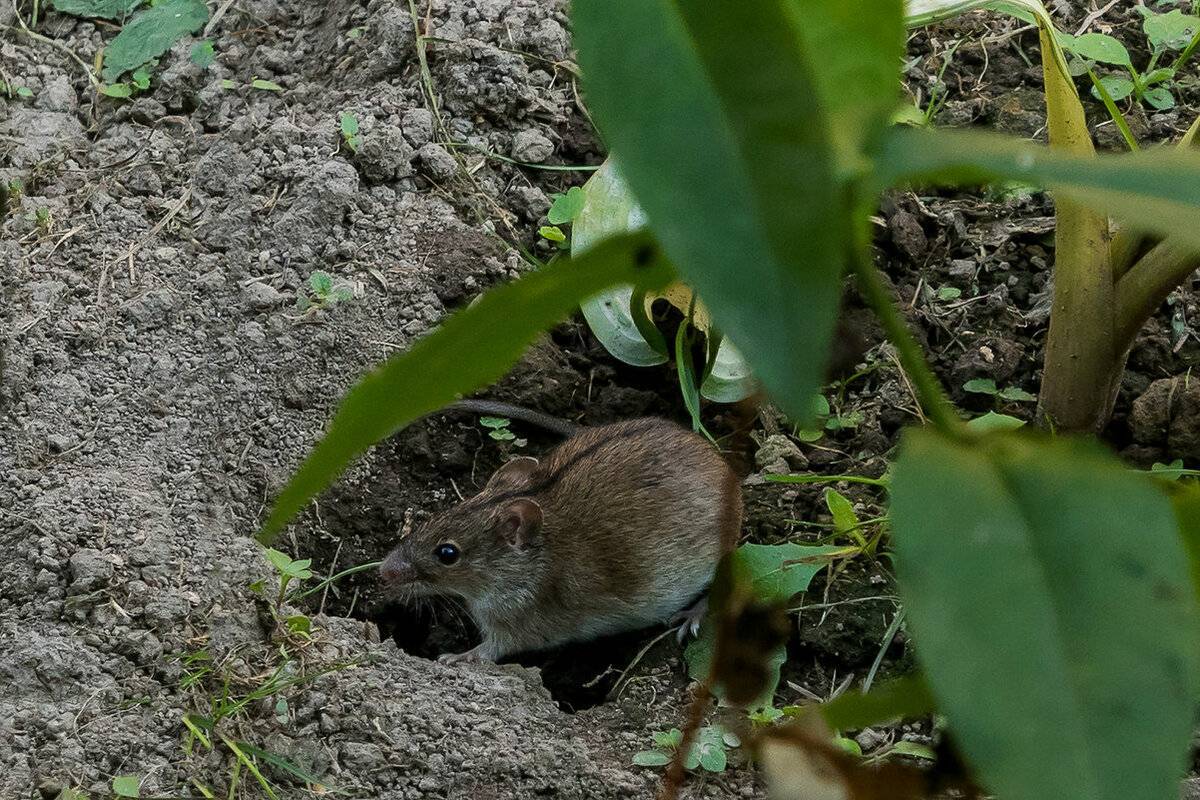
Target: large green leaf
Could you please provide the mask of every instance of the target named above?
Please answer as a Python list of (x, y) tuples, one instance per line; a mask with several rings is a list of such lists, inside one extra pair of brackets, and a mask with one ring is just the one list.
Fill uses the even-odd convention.
[(1200, 597), (1200, 485), (1193, 483), (1175, 492), (1173, 500), (1182, 539), (1190, 561), (1193, 586)]
[(777, 401), (798, 419), (811, 414), (807, 401), (821, 380), (838, 303), (846, 218), (835, 180), (829, 130), (811, 69), (800, 51), (799, 12), (793, 0), (751, 0), (741, 3), (710, 3), (703, 0), (652, 0), (622, 5), (618, 13), (608, 0), (577, 0), (573, 5), (575, 38), (591, 108), (653, 230), (687, 282), (703, 298), (721, 330), (733, 340)]
[(102, 76), (106, 81), (111, 81), (161, 55), (184, 36), (202, 28), (209, 18), (208, 8), (202, 0), (165, 0), (157, 5), (140, 12), (129, 22), (105, 49)]
[(357, 455), (410, 422), (498, 378), (515, 362), (537, 333), (563, 318), (582, 298), (616, 282), (634, 282), (658, 288), (669, 280), (672, 272), (647, 234), (614, 238), (577, 259), (560, 261), (511, 283), (489, 291), (475, 303), (445, 320), (440, 327), (360, 380), (342, 402), (327, 431), (281, 493), (258, 538), (267, 543), (305, 503), (330, 484)]
[(797, 28), (819, 89), (823, 109), (829, 119), (833, 143), (838, 152), (839, 167), (845, 174), (853, 174), (865, 165), (861, 153), (869, 147), (897, 106), (900, 86), (897, 66), (905, 53), (902, 0), (805, 0), (795, 3), (802, 16), (802, 22)]
[(82, 17), (122, 20), (137, 7), (142, 4), (143, 0), (53, 0), (52, 5), (55, 10), (64, 13)]
[(918, 654), (933, 694), (980, 780), (998, 796), (1028, 800), (1133, 800), (1174, 797), (1189, 747), (1196, 697), (1200, 627), (1186, 559), (1168, 497), (1146, 477), (1130, 471), (1089, 443), (1032, 440), (1016, 434), (995, 434), (970, 443), (954, 442), (928, 430), (910, 432), (894, 471), (892, 513), (898, 580)]
[(879, 180), (886, 185), (902, 181), (951, 185), (965, 185), (1011, 180), (1040, 185), (1076, 202), (1126, 220), (1149, 231), (1164, 235), (1175, 234), (1200, 247), (1200, 153), (1173, 149), (1089, 158), (1063, 154), (1048, 148), (997, 135), (962, 131), (924, 130), (896, 127), (887, 132), (879, 157)]

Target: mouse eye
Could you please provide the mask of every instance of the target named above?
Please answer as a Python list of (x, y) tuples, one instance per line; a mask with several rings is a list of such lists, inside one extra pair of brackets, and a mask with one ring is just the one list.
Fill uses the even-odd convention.
[(458, 547), (454, 543), (447, 542), (438, 545), (434, 552), (435, 557), (444, 565), (448, 566), (457, 562), (461, 555)]

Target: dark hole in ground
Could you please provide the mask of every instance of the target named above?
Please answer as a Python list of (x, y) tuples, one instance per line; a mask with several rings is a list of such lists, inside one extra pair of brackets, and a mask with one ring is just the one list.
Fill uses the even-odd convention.
[[(544, 651), (521, 653), (503, 659), (501, 663), (515, 663), (540, 669), (543, 684), (559, 707), (570, 714), (595, 707), (605, 702), (622, 674), (652, 640), (664, 631), (659, 627), (603, 637), (589, 642), (574, 643)], [(381, 637), (391, 637), (404, 652), (420, 657), (433, 659), (443, 654), (467, 651), (479, 642), (479, 635), (468, 615), (445, 600), (432, 600), (417, 607), (393, 603), (383, 606), (372, 620), (379, 626)]]

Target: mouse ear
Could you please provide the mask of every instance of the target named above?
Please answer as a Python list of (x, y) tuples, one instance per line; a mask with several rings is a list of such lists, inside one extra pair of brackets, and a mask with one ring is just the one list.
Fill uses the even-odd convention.
[(485, 488), (491, 490), (510, 490), (519, 488), (527, 485), (533, 472), (537, 469), (539, 463), (537, 459), (525, 456), (511, 460), (499, 467), (489, 480)]
[(501, 514), (499, 533), (509, 545), (517, 549), (525, 549), (540, 530), (543, 518), (541, 506), (533, 499), (521, 498), (507, 505)]

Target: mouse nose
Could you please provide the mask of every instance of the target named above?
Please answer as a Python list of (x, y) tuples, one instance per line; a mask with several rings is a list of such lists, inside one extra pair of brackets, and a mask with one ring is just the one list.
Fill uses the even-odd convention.
[(405, 583), (414, 581), (417, 577), (416, 571), (412, 564), (400, 553), (394, 552), (388, 555), (380, 567), (380, 574), (383, 580), (392, 583)]

